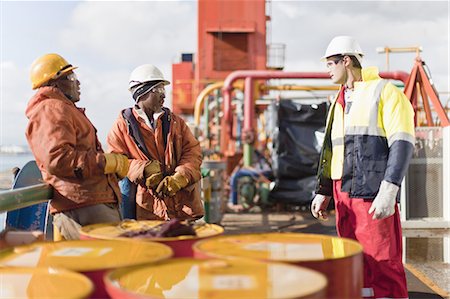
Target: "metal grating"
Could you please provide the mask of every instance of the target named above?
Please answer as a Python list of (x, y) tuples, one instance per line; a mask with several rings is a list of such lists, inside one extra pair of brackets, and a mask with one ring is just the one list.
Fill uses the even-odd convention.
[(412, 159), (405, 179), (406, 183), (406, 219), (437, 218), (443, 218), (443, 139), (442, 128), (438, 127), (421, 127), (416, 129), (416, 141), (414, 154)]

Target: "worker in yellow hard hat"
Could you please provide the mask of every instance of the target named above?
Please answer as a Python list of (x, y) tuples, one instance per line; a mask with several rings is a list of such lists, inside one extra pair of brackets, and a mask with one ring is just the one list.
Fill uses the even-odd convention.
[(128, 157), (118, 154), (105, 154), (97, 138), (95, 128), (86, 116), (84, 110), (74, 104), (80, 100), (80, 84), (74, 71), (76, 68), (67, 62), (64, 58), (57, 54), (46, 54), (35, 60), (31, 67), (31, 76), (32, 88), (37, 90), (36, 94), (31, 98), (26, 109), (26, 115), (29, 121), (26, 131), (27, 140), (42, 174), (43, 180), (54, 188), (53, 197), (50, 203), (50, 210), (54, 217), (54, 226), (64, 239), (78, 239), (80, 226), (96, 223), (120, 221), (121, 217), (117, 206), (120, 196), (117, 178), (126, 177), (128, 169)]
[(325, 62), (332, 81), (341, 85), (340, 90), (329, 110), (325, 137), (319, 164), (316, 195), (312, 202), (311, 211), (314, 217), (326, 217), (326, 210), (331, 198), (335, 199), (336, 215), (336, 227), (339, 236), (357, 240), (362, 244), (364, 255), (364, 288), (362, 292), (363, 297), (378, 298), (407, 298), (408, 294), (405, 274), (402, 262), (402, 234), (397, 201), (401, 184), (414, 150), (414, 112), (412, 106), (404, 94), (391, 83), (380, 78), (377, 67), (361, 68), (363, 53), (359, 44), (352, 36), (337, 36), (330, 43), (323, 58)]
[(122, 111), (107, 136), (108, 151), (125, 154), (130, 157), (130, 169), (128, 175), (128, 180), (137, 187), (135, 212), (137, 220), (167, 220), (175, 218), (182, 219), (197, 219), (203, 216), (204, 211), (201, 199), (199, 182), (201, 178), (200, 166), (202, 162), (202, 157), (200, 145), (183, 119), (163, 106), (165, 98), (165, 87), (169, 83), (158, 68), (150, 64), (144, 64), (134, 69), (130, 75), (129, 88), (134, 105)]

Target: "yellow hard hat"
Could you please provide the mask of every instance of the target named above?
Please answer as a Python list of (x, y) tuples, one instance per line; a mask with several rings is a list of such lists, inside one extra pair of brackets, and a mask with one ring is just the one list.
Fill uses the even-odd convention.
[(36, 89), (40, 87), (52, 79), (56, 79), (62, 75), (77, 68), (68, 63), (63, 57), (57, 54), (51, 53), (53, 54), (46, 54), (40, 57), (33, 62), (31, 66), (30, 77), (32, 84), (32, 89)]

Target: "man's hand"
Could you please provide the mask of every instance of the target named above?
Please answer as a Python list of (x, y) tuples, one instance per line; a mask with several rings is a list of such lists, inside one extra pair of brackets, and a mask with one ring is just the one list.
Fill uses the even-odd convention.
[(129, 168), (129, 164), (128, 157), (124, 155), (120, 154), (110, 153), (104, 153), (105, 161), (104, 173), (109, 174), (116, 173), (120, 179), (121, 179), (127, 176)]
[(319, 194), (317, 194), (314, 198), (311, 204), (311, 212), (314, 217), (323, 220), (327, 220), (328, 216), (326, 210), (328, 206), (331, 199), (331, 197), (330, 196), (326, 196)]
[(388, 217), (394, 214), (395, 210), (396, 198), (399, 188), (398, 186), (389, 182), (383, 180), (380, 185), (379, 191), (372, 204), (368, 212), (370, 214), (374, 211), (373, 219), (383, 219)]
[(189, 182), (188, 181), (184, 176), (178, 173), (176, 173), (172, 176), (168, 176), (163, 179), (159, 184), (156, 190), (156, 194), (161, 194), (167, 196), (173, 196), (181, 189), (187, 186)]
[(144, 169), (143, 174), (145, 180), (145, 184), (148, 188), (153, 189), (157, 187), (163, 178), (163, 174), (161, 171), (161, 163), (156, 160), (152, 160), (148, 162), (147, 163)]

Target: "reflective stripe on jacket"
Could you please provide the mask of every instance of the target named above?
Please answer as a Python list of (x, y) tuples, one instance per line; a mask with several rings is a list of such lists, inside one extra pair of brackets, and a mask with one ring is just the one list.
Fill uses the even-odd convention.
[[(332, 195), (332, 179), (342, 179), (342, 191), (349, 192), (351, 197), (367, 198), (373, 199), (378, 192), (381, 181), (385, 180), (399, 186), (407, 170), (414, 147), (414, 111), (406, 96), (392, 84), (379, 77), (377, 68), (371, 67), (362, 70), (363, 82), (355, 82), (355, 88), (352, 97), (352, 105), (345, 117), (340, 112), (335, 99), (331, 106), (327, 121), (326, 133), (318, 171), (318, 182), (316, 188), (317, 194)], [(335, 147), (340, 147), (343, 139), (343, 151), (334, 151)], [(334, 130), (341, 127), (343, 130)]]
[(153, 159), (158, 161), (165, 166), (164, 173), (172, 176), (176, 171), (188, 179), (189, 185), (181, 190), (173, 197), (160, 198), (153, 194), (153, 190), (147, 190), (143, 172), (148, 159), (138, 147), (129, 133), (127, 124), (121, 112), (109, 133), (107, 139), (108, 151), (127, 155), (130, 159), (130, 168), (127, 176), (131, 182), (138, 184), (138, 188), (136, 196), (136, 203), (148, 212), (146, 218), (151, 219), (165, 219), (174, 218), (183, 219), (198, 218), (202, 216), (204, 212), (201, 200), (199, 182), (201, 178), (200, 167), (202, 160), (201, 149), (199, 143), (193, 135), (183, 119), (171, 112), (169, 132), (167, 138), (167, 147), (164, 149), (164, 140), (162, 126), (162, 114), (156, 121), (156, 130), (151, 129), (144, 121), (133, 108), (133, 114), (138, 121), (142, 137), (149, 153)]
[(103, 151), (96, 135), (96, 130), (84, 113), (84, 109), (78, 108), (58, 89), (54, 87), (41, 87), (29, 102), (26, 111), (29, 121), (26, 131), (27, 140), (43, 176), (43, 180), (54, 188), (54, 193), (50, 209), (52, 213), (65, 211), (101, 203), (116, 203), (121, 196), (117, 180), (115, 175), (105, 175), (101, 160), (103, 155)]

